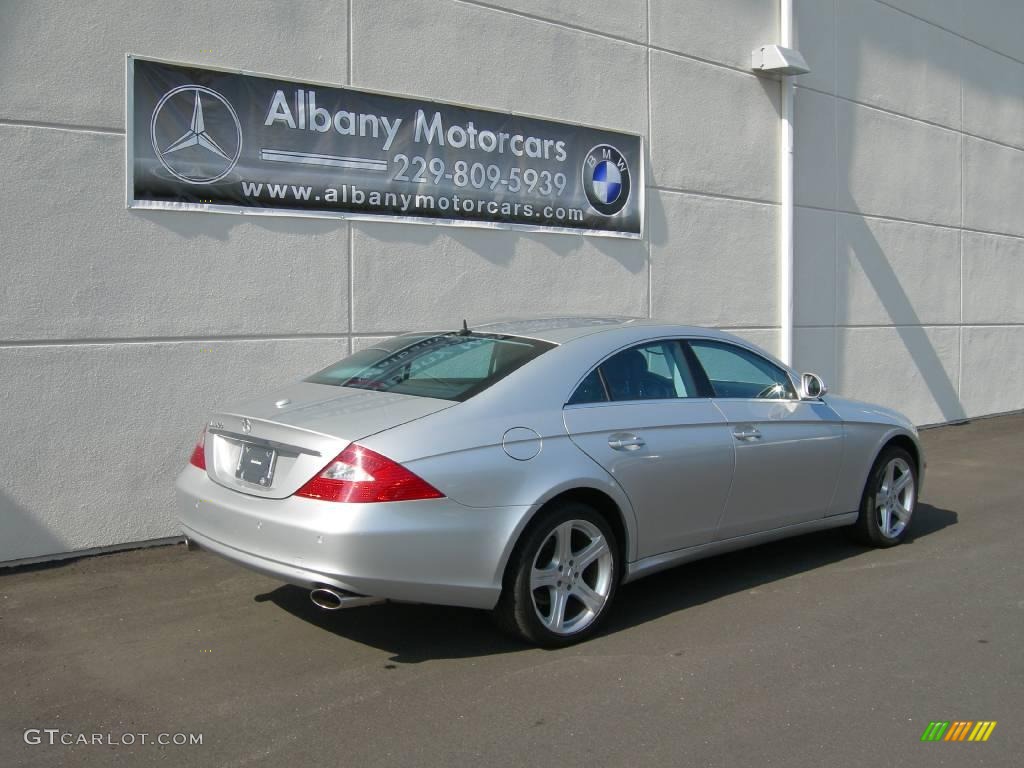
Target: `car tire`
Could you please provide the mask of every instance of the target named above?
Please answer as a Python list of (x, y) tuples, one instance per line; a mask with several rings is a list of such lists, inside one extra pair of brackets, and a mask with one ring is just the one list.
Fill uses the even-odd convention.
[(501, 597), (493, 613), (496, 623), (505, 631), (542, 647), (563, 647), (583, 641), (594, 634), (609, 614), (620, 577), (620, 551), (614, 532), (605, 517), (588, 505), (577, 502), (568, 502), (542, 512), (530, 524), (514, 550), (506, 569)]
[(875, 547), (891, 547), (900, 543), (906, 538), (916, 505), (918, 481), (916, 462), (907, 450), (891, 445), (882, 451), (876, 460), (869, 474), (862, 496), (858, 518), (853, 528), (857, 538), (863, 543)]

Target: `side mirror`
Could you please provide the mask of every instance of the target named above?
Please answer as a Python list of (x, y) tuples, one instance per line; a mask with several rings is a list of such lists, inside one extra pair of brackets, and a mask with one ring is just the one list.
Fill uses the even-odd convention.
[(826, 394), (828, 390), (822, 379), (817, 375), (813, 373), (802, 373), (801, 380), (802, 396), (806, 399), (819, 399)]

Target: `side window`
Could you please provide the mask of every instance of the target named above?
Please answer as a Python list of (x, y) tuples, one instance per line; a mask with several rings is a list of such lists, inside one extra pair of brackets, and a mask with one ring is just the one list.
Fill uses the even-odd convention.
[(570, 405), (599, 402), (603, 402), (607, 400), (603, 383), (600, 377), (599, 371), (595, 368), (579, 385), (567, 404)]
[(659, 341), (640, 345), (618, 353), (604, 362), (591, 372), (580, 384), (569, 401), (568, 405), (597, 402), (683, 398), (698, 396), (697, 385), (683, 357), (680, 345), (675, 341)]
[(716, 397), (754, 399), (796, 399), (796, 394), (789, 376), (785, 371), (755, 353), (725, 342), (691, 340), (689, 345), (709, 380)]

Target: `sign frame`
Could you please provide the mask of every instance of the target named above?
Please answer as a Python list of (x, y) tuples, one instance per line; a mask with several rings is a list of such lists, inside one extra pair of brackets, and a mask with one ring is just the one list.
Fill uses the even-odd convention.
[[(642, 240), (646, 235), (646, 142), (644, 134), (566, 120), (557, 120), (521, 111), (492, 109), (455, 102), (415, 96), (374, 89), (358, 88), (320, 80), (306, 79), (298, 80), (287, 76), (236, 68), (184, 62), (129, 53), (125, 57), (125, 208), (131, 209), (174, 211), (194, 211), (249, 216), (262, 216), (408, 223), (431, 226), (451, 226), (465, 228), (507, 230), (537, 233), (571, 234), (579, 236)], [(357, 211), (307, 210), (282, 207), (276, 208), (214, 203), (149, 200), (135, 198), (135, 186), (134, 65), (136, 60), (223, 73), (280, 80), (304, 86), (311, 85), (379, 96), (413, 100), (441, 107), (451, 107), (540, 121), (556, 125), (609, 132), (636, 138), (639, 142), (639, 160), (637, 169), (631, 173), (631, 183), (638, 197), (639, 232), (592, 229), (584, 227), (562, 227), (551, 225), (408, 215), (389, 213), (366, 213)]]

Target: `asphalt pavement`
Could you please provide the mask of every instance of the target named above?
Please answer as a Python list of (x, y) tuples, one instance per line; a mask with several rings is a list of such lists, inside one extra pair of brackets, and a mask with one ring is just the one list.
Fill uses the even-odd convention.
[[(453, 608), (391, 604), (329, 614), (312, 607), (305, 593), (184, 546), (154, 548), (0, 573), (0, 766), (528, 766), (1021, 766), (1024, 752), (1024, 415), (1014, 415), (925, 431), (928, 477), (907, 544), (886, 551), (861, 548), (840, 531), (823, 532), (690, 564), (623, 587), (606, 632), (584, 645), (557, 651), (531, 649), (498, 633), (485, 613)], [(923, 742), (921, 733), (931, 721), (997, 721), (988, 742)]]

